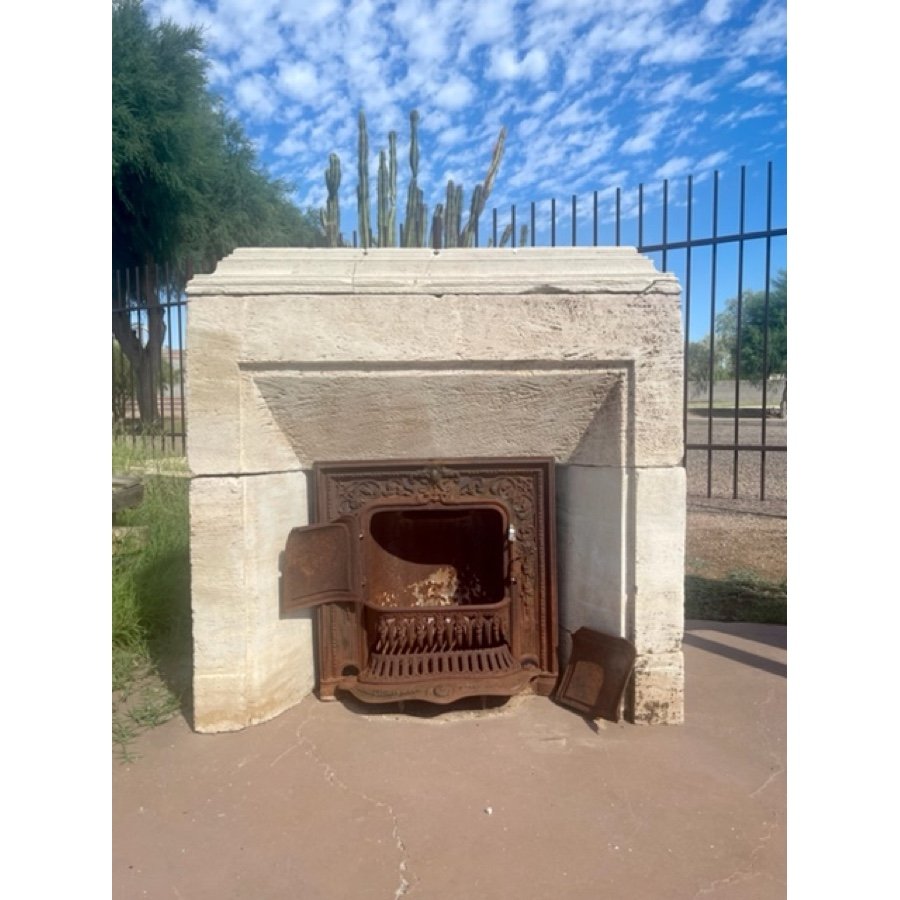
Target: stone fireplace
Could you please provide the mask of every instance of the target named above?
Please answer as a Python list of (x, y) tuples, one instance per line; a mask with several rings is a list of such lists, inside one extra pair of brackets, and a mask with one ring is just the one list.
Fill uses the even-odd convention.
[[(434, 485), (453, 484), (453, 466), (504, 460), (540, 460), (556, 483), (547, 554), (556, 572), (553, 603), (534, 607), (547, 631), (531, 654), (521, 648), (534, 634), (516, 630), (514, 664), (507, 663), (497, 641), (464, 663), (482, 672), (495, 665), (510, 689), (547, 692), (569, 653), (572, 633), (584, 626), (629, 639), (638, 651), (624, 712), (635, 723), (678, 723), (684, 718), (682, 653), (685, 498), (681, 419), (683, 351), (677, 281), (630, 248), (531, 248), (515, 250), (349, 250), (241, 249), (222, 261), (213, 273), (191, 281), (187, 366), (194, 655), (194, 727), (199, 731), (232, 730), (272, 718), (317, 688), (327, 698), (343, 676), (356, 679), (360, 665), (386, 673), (396, 661), (381, 662), (376, 649), (401, 639), (382, 613), (385, 605), (408, 611), (404, 634), (440, 624), (433, 613), (417, 621), (417, 591), (392, 597), (398, 584), (424, 585), (418, 566), (451, 578), (458, 609), (443, 620), (473, 636), (500, 628), (514, 594), (509, 577), (510, 517), (504, 503), (480, 496), (459, 505), (387, 502), (366, 506), (366, 602), (347, 579), (345, 602), (329, 605), (291, 600), (296, 569), (287, 537), (297, 529), (336, 518), (321, 513), (322, 474), (348, 466), (406, 465), (410, 472), (436, 471)], [(327, 672), (315, 649), (335, 626), (327, 618), (365, 612), (365, 658), (334, 657)], [(335, 560), (334, 545), (326, 542), (312, 558)], [(432, 560), (428, 533), (448, 549)], [(460, 654), (441, 644), (455, 667)]]

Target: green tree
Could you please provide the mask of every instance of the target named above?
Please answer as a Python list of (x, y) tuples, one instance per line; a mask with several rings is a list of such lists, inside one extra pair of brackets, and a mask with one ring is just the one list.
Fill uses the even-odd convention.
[[(112, 411), (114, 426), (122, 427), (127, 415), (129, 403), (134, 397), (136, 384), (133, 368), (116, 340), (112, 340)], [(180, 375), (180, 369), (162, 354), (159, 378), (159, 386), (172, 389)]]
[(113, 290), (113, 309), (141, 302), (150, 305), (145, 342), (132, 330), (127, 309), (113, 313), (113, 332), (135, 372), (141, 420), (147, 425), (156, 418), (156, 397), (161, 370), (160, 349), (166, 332), (159, 292), (183, 290), (185, 274), (170, 267), (159, 271), (155, 265), (190, 259), (216, 260), (240, 245), (314, 245), (322, 242), (314, 210), (301, 211), (289, 199), (289, 184), (269, 177), (259, 166), (254, 150), (238, 122), (227, 115), (220, 100), (208, 91), (202, 34), (196, 27), (183, 28), (168, 20), (152, 24), (140, 0), (114, 0), (112, 10), (112, 241), (114, 269), (141, 267), (141, 277), (128, 280), (126, 290)]
[[(708, 390), (710, 375), (710, 358), (711, 352), (709, 334), (700, 339), (689, 343), (687, 355), (687, 379), (694, 396), (699, 396)], [(730, 361), (719, 341), (714, 343), (714, 351), (715, 357), (712, 368), (712, 376), (715, 381), (725, 378), (731, 377)]]
[(787, 278), (785, 270), (781, 270), (770, 282), (769, 291), (747, 291), (742, 295), (739, 313), (737, 297), (729, 300), (725, 309), (716, 319), (717, 336), (729, 358), (736, 377), (759, 385), (773, 376), (784, 376), (784, 384), (780, 406), (782, 415), (786, 413), (787, 393)]

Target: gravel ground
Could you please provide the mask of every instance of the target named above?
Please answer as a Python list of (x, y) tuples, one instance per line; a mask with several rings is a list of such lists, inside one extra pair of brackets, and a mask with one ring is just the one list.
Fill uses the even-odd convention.
[[(765, 453), (764, 472), (765, 499), (759, 500), (762, 472), (761, 453), (753, 451), (739, 451), (737, 470), (738, 499), (733, 498), (735, 476), (734, 451), (712, 451), (692, 450), (687, 452), (688, 509), (686, 566), (687, 574), (711, 578), (723, 578), (732, 573), (751, 573), (767, 581), (781, 581), (787, 577), (787, 452), (773, 451)], [(711, 436), (713, 443), (733, 443), (736, 434), (733, 420), (691, 414), (688, 419), (687, 443), (707, 442)], [(766, 444), (787, 445), (787, 420), (767, 419), (741, 418), (737, 440), (741, 444), (761, 444), (764, 426)]]

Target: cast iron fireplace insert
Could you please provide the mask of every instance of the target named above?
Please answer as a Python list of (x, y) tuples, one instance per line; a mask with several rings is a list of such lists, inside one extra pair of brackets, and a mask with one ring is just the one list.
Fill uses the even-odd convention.
[(317, 691), (320, 699), (334, 699), (336, 691), (347, 691), (365, 702), (382, 703), (416, 699), (445, 704), (463, 697), (486, 695), (510, 696), (526, 690), (548, 696), (557, 681), (557, 603), (555, 557), (555, 498), (553, 458), (429, 459), (398, 461), (316, 462), (314, 524), (290, 530), (282, 563), (281, 614), (286, 617), (316, 606)]

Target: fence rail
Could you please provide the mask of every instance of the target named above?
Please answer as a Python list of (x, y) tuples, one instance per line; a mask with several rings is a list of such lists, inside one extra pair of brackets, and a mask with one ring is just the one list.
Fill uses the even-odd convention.
[[(678, 275), (683, 290), (684, 362), (683, 430), (689, 493), (710, 498), (781, 500), (786, 499), (786, 368), (783, 345), (786, 328), (786, 273), (782, 295), (773, 286), (776, 274), (785, 271), (787, 225), (776, 223), (776, 216), (785, 216), (783, 191), (776, 192), (771, 162), (763, 180), (749, 178), (746, 166), (726, 181), (731, 193), (723, 199), (723, 178), (718, 171), (703, 179), (686, 176), (678, 199), (668, 178), (655, 190), (639, 184), (636, 201), (620, 189), (595, 192), (560, 205), (555, 198), (528, 204), (524, 223), (515, 203), (505, 213), (494, 207), (490, 213), (488, 246), (518, 246), (527, 229), (528, 246), (567, 246), (634, 245), (661, 269)], [(183, 382), (187, 304), (183, 289), (192, 272), (212, 272), (214, 264), (160, 268), (113, 272), (114, 359), (113, 364), (113, 422), (119, 433), (154, 448), (184, 453), (187, 423)], [(153, 401), (140, 395), (140, 380), (154, 377)], [(757, 342), (751, 367), (746, 345), (751, 336)], [(751, 303), (761, 311), (761, 322), (747, 318)], [(697, 195), (701, 180), (710, 195), (702, 204)], [(749, 222), (751, 205), (758, 219), (762, 209), (762, 221)], [(723, 321), (732, 327), (724, 346)], [(152, 346), (157, 346), (158, 362), (150, 361)], [(720, 227), (725, 218), (732, 220), (733, 227)]]

